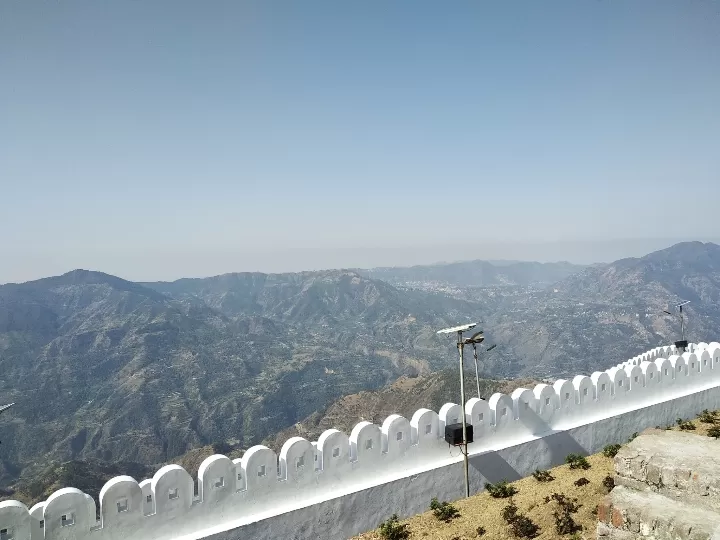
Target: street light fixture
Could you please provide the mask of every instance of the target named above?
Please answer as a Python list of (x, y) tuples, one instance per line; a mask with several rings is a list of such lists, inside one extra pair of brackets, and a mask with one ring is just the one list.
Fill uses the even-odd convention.
[[(685, 330), (684, 321), (683, 306), (684, 306), (690, 303), (689, 299), (688, 301), (683, 301), (675, 305), (676, 308), (678, 308), (681, 325), (681, 340), (675, 342), (675, 345), (682, 354), (687, 346), (687, 342), (685, 338)], [(663, 310), (664, 314), (672, 315), (674, 314), (666, 310)]]
[(482, 335), (483, 331), (481, 330), (465, 340), (463, 344), (471, 344), (473, 347), (474, 361), (476, 377), (477, 396), (480, 400), (480, 396), (479, 373), (478, 364), (477, 345), (483, 342), (486, 338)]
[[(469, 477), (468, 454), (467, 445), (468, 445), (466, 416), (465, 411), (464, 367), (463, 356), (464, 345), (471, 343), (469, 340), (463, 340), (462, 333), (475, 327), (478, 323), (470, 323), (440, 330), (436, 334), (448, 334), (457, 333), (457, 347), (459, 352), (460, 368), (460, 383), (462, 418), (462, 451), (464, 459), (464, 480), (466, 497), (470, 496), (469, 487)], [(482, 332), (474, 334), (470, 339), (477, 338)]]
[[(477, 345), (485, 340), (483, 336), (479, 341), (472, 343), (473, 347), (474, 362), (475, 366), (476, 377), (477, 395), (478, 399), (482, 399), (480, 389), (479, 379), (478, 358)], [(486, 353), (492, 350), (498, 345), (494, 344), (486, 349)]]

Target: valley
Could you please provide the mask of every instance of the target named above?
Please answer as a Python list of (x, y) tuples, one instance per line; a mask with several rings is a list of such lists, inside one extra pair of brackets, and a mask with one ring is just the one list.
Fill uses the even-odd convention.
[(421, 406), (438, 407), (455, 396), (456, 352), (451, 338), (437, 337), (435, 330), (464, 321), (481, 321), (487, 340), (498, 347), (481, 355), (483, 376), (498, 380), (492, 388), (507, 391), (528, 380), (551, 379), (600, 370), (652, 347), (678, 339), (679, 319), (662, 312), (679, 299), (689, 300), (687, 339), (699, 341), (716, 334), (720, 321), (720, 246), (692, 241), (638, 258), (585, 267), (504, 262), (491, 272), (483, 260), (464, 264), (462, 273), (454, 266), (435, 265), (425, 279), (419, 269), (335, 270), (289, 274), (241, 273), (171, 282), (135, 283), (107, 274), (82, 270), (26, 283), (0, 285), (0, 402), (16, 402), (11, 414), (0, 416), (0, 485), (7, 493), (18, 487), (37, 494), (47, 489), (36, 480), (46, 477), (62, 484), (77, 462), (94, 479), (127, 463), (127, 470), (150, 475), (156, 465), (216, 451), (234, 455), (261, 441), (275, 448), (293, 433), (311, 437), (329, 427), (348, 429), (361, 418), (379, 421), (393, 411), (408, 415)]

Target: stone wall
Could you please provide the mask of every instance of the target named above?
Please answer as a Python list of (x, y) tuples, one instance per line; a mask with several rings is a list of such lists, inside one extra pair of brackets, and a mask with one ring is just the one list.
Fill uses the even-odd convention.
[[(445, 404), (438, 413), (421, 408), (409, 420), (398, 415), (389, 416), (380, 426), (365, 422), (356, 425), (349, 436), (337, 430), (326, 430), (315, 443), (296, 436), (285, 442), (279, 456), (264, 446), (251, 447), (240, 459), (232, 460), (219, 454), (205, 459), (197, 477), (198, 496), (194, 496), (195, 480), (177, 464), (163, 467), (152, 478), (141, 482), (126, 476), (111, 479), (100, 492), (100, 521), (96, 522), (96, 501), (75, 488), (63, 488), (30, 509), (14, 500), (0, 503), (0, 540), (75, 539), (183, 539), (345, 538), (374, 527), (393, 512), (405, 517), (425, 510), (432, 496), (453, 500), (463, 495), (462, 455), (443, 441), (444, 424), (458, 422), (464, 409), (458, 404)], [(561, 464), (568, 453), (591, 453), (647, 427), (672, 423), (676, 417), (693, 415), (705, 408), (720, 408), (720, 343), (693, 344), (679, 357), (673, 347), (656, 348), (604, 372), (513, 391), (512, 395), (494, 394), (487, 402), (474, 398), (465, 403), (464, 413), (474, 429), (475, 441), (469, 446), (472, 492), (482, 491), (485, 481), (514, 480), (535, 470)]]

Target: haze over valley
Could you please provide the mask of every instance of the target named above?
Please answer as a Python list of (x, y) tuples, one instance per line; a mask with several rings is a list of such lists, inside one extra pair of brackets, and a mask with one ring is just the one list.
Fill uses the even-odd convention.
[[(9, 493), (19, 485), (27, 485), (54, 463), (90, 461), (100, 470), (116, 470), (119, 462), (131, 468), (152, 466), (179, 458), (193, 449), (212, 445), (238, 454), (253, 444), (276, 440), (277, 434), (298, 424), (325, 426), (323, 416), (333, 419), (332, 405), (350, 394), (358, 415), (383, 415), (366, 392), (380, 391), (401, 376), (422, 382), (456, 367), (456, 353), (451, 339), (437, 336), (435, 330), (464, 321), (480, 321), (488, 342), (498, 346), (481, 357), (483, 377), (494, 379), (550, 379), (603, 369), (646, 349), (678, 339), (679, 320), (662, 312), (677, 300), (689, 300), (687, 335), (691, 341), (709, 339), (720, 325), (720, 246), (691, 241), (637, 258), (589, 266), (555, 263), (495, 262), (475, 261), (422, 267), (339, 270), (285, 274), (240, 273), (170, 282), (133, 283), (101, 272), (82, 270), (30, 282), (0, 285), (0, 402), (16, 402), (11, 415), (0, 416), (2, 444), (1, 486)], [(409, 409), (428, 405), (413, 400), (457, 401), (446, 383), (427, 382), (432, 391), (398, 393), (410, 397), (381, 401)]]

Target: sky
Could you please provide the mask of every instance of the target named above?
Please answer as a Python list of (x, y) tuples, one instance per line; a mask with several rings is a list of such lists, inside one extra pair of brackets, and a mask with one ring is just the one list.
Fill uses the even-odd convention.
[(84, 267), (140, 281), (254, 270), (271, 271), (414, 264), (471, 259), (564, 260), (585, 263), (643, 254), (681, 240), (719, 240), (720, 224), (720, 2), (692, 0), (423, 1), (132, 1), (2, 0), (0, 10), (0, 282), (24, 281)]

